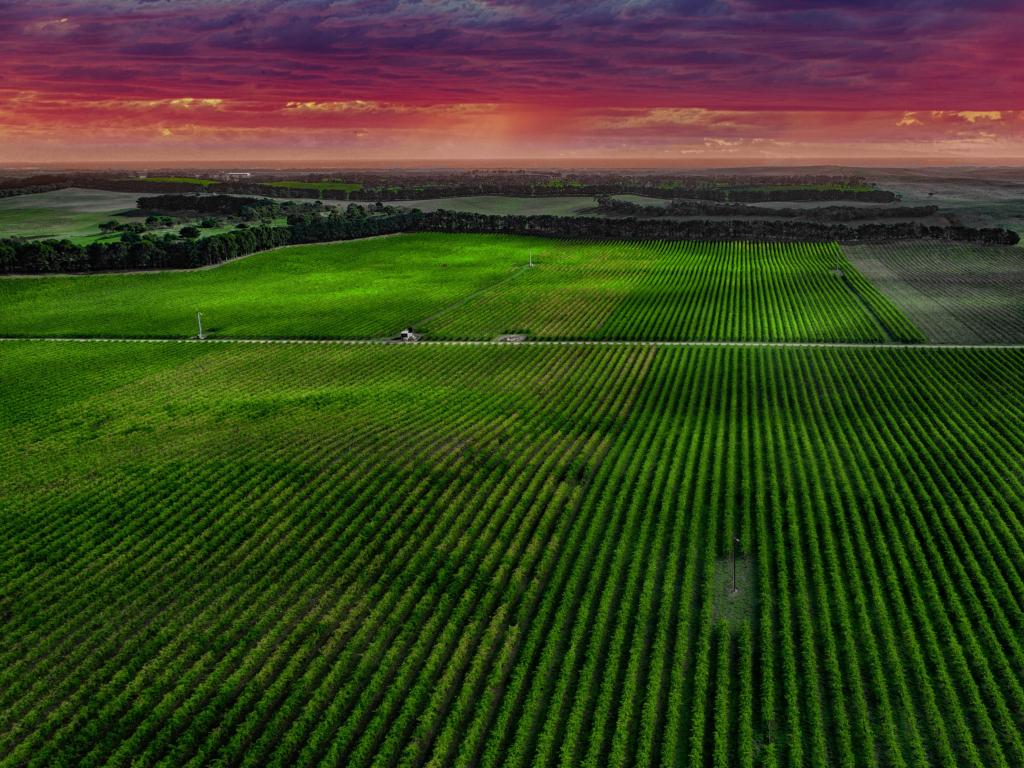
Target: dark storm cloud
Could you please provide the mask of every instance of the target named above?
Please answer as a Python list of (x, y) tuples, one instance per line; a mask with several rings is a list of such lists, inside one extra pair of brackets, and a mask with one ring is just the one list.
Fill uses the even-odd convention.
[(41, 57), (72, 60), (79, 69), (95, 62), (97, 88), (113, 87), (105, 74), (112, 62), (177, 57), (192, 87), (212, 76), (250, 90), (253, 72), (264, 66), (304, 73), (303, 62), (316, 62), (325, 73), (333, 66), (359, 66), (367, 73), (356, 94), (325, 94), (331, 83), (314, 78), (301, 84), (317, 97), (380, 97), (430, 100), (421, 87), (426, 78), (448, 98), (489, 93), (492, 100), (571, 99), (585, 79), (588, 98), (601, 93), (610, 105), (642, 102), (646, 95), (662, 104), (670, 93), (674, 103), (767, 108), (780, 104), (840, 108), (1007, 108), (1021, 98), (1020, 13), (1006, 0), (985, 0), (966, 6), (944, 0), (895, 4), (873, 0), (823, 2), (768, 0), (704, 0), (637, 2), (444, 1), (242, 2), (236, 0), (92, 2), (14, 0), (0, 8), (0, 35), (8, 41), (0, 61)]

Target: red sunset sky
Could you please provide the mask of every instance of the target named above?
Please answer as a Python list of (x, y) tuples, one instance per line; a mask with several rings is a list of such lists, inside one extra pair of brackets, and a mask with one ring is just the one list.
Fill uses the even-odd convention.
[(1024, 162), (1024, 15), (1018, 0), (855, 1), (699, 0), (680, 2), (514, 2), (502, 0), (241, 2), (234, 0), (4, 0), (0, 7), (0, 163), (224, 160), (312, 162), (594, 158), (716, 162), (744, 159), (781, 162), (813, 158)]

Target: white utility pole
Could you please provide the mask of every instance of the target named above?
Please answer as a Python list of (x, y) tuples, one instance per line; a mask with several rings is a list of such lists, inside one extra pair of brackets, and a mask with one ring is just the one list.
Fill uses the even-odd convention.
[(201, 340), (206, 339), (203, 333), (202, 322), (202, 313), (197, 311), (198, 335), (198, 339)]

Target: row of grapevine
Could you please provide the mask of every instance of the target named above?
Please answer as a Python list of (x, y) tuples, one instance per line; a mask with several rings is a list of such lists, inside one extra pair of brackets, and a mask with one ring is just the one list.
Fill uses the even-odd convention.
[(935, 343), (1024, 343), (1024, 306), (1019, 300), (1024, 288), (1024, 252), (1019, 247), (987, 246), (958, 243), (919, 242), (844, 246), (845, 253), (863, 274)]
[(764, 244), (740, 242), (684, 242), (654, 241), (641, 243), (615, 242), (554, 243), (540, 250), (535, 266), (465, 302), (460, 302), (420, 324), (429, 335), (440, 338), (486, 338), (508, 333), (526, 333), (538, 338), (579, 338), (669, 340), (853, 341), (922, 341), (921, 335), (892, 304), (864, 279), (834, 244)]
[[(173, 365), (125, 362), (89, 397), (74, 383), (43, 386), (39, 379), (54, 345), (27, 344), (8, 360), (27, 390), (38, 382), (53, 410), (5, 420), (0, 445), (0, 765), (533, 765), (896, 766), (1024, 765), (1024, 445), (1024, 355), (1014, 350), (982, 350), (599, 346), (487, 347), (175, 347)], [(721, 586), (735, 546), (742, 564), (738, 597)]]

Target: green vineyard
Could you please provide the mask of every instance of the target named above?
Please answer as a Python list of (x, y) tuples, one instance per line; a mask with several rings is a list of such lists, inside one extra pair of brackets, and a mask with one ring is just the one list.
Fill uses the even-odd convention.
[[(145, 344), (8, 341), (0, 347), (0, 765), (461, 766), (1022, 766), (1024, 754), (1024, 356), (1020, 350), (860, 349), (738, 347)], [(680, 246), (651, 245), (647, 257), (655, 264), (597, 317), (563, 306), (566, 327), (608, 336), (714, 334), (774, 338), (914, 332), (891, 306), (851, 275), (854, 290), (802, 272), (834, 256), (829, 248), (718, 248), (714, 277), (703, 280)], [(461, 336), (475, 310), (482, 329), (496, 301), (516, 305), (508, 283), (437, 318), (437, 331)], [(707, 312), (656, 312), (659, 286), (700, 285)], [(625, 247), (608, 248), (608, 283), (629, 283)], [(729, 266), (756, 257), (770, 262), (772, 277), (729, 276)], [(721, 308), (738, 296), (755, 310), (742, 322)]]
[(940, 343), (1024, 343), (1024, 252), (1018, 247), (997, 247), (966, 244), (905, 243), (845, 246), (844, 251), (858, 268), (926, 334), (929, 341)]
[(657, 241), (648, 243), (547, 243), (537, 250), (537, 268), (425, 320), (421, 327), (431, 337), (473, 339), (519, 332), (538, 338), (570, 338), (643, 340), (816, 341), (921, 341), (921, 334), (851, 266), (835, 245), (809, 244), (707, 243)]
[(256, 255), (212, 269), (191, 272), (47, 277), (0, 280), (0, 336), (137, 337), (181, 338), (196, 335), (196, 312), (203, 312), (205, 330), (214, 337), (293, 338), (387, 338), (410, 326), (438, 339), (490, 339), (515, 332), (542, 339), (914, 342), (924, 340), (918, 330), (852, 266), (835, 244), (780, 244), (669, 242), (585, 242), (489, 235), (420, 234), (378, 238), (337, 244), (290, 247)]

